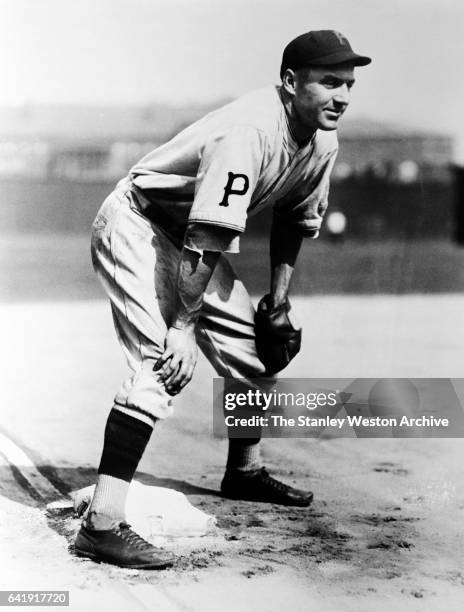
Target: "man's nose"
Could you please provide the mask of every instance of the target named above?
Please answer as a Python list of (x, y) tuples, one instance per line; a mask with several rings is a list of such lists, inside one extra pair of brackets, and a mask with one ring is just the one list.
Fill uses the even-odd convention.
[(346, 106), (349, 104), (350, 100), (350, 91), (346, 84), (337, 89), (337, 91), (334, 96), (333, 99), (336, 104)]

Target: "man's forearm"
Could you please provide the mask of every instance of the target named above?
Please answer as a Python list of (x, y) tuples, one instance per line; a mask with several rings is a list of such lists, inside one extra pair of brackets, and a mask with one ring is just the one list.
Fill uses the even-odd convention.
[(272, 306), (277, 306), (283, 303), (287, 296), (296, 261), (302, 242), (302, 235), (297, 229), (274, 218), (271, 231), (270, 249), (271, 267), (271, 286), (270, 291)]
[(178, 269), (175, 310), (171, 326), (180, 329), (194, 328), (197, 321), (203, 304), (204, 294), (208, 283), (211, 277), (220, 254), (219, 252), (206, 251), (199, 253), (184, 247), (182, 251)]

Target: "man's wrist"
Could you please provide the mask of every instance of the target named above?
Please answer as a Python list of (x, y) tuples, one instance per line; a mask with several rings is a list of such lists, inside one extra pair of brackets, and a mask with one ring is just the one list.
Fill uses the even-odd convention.
[(273, 294), (272, 291), (269, 295), (268, 300), (268, 305), (271, 310), (278, 308), (286, 304), (287, 300), (287, 293), (280, 293)]
[(171, 323), (170, 327), (181, 331), (189, 332), (193, 333), (195, 329), (196, 325), (196, 320), (194, 321), (188, 321), (176, 320)]

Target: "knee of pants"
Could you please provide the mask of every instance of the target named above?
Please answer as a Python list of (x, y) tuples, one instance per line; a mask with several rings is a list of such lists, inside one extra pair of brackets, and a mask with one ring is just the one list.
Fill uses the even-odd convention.
[(158, 381), (157, 374), (153, 369), (154, 360), (144, 360), (137, 371), (129, 378), (125, 380), (121, 388), (115, 398), (115, 403), (134, 413), (133, 416), (137, 418), (137, 414), (146, 416), (156, 419), (165, 419), (173, 414), (172, 398), (166, 391), (164, 385)]

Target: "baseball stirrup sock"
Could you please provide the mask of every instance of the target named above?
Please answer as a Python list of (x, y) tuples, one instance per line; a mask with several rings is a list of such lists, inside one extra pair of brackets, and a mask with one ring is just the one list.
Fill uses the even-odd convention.
[(134, 475), (152, 432), (153, 428), (146, 424), (113, 408), (109, 415), (105, 429), (104, 446), (98, 473), (98, 479), (86, 522), (87, 526), (94, 529), (109, 529), (125, 518), (125, 506), (130, 483)]
[(115, 526), (120, 522), (125, 520), (125, 509), (128, 490), (130, 485), (127, 481), (112, 477), (105, 474), (99, 474), (94, 494), (86, 521), (86, 524), (93, 529), (108, 529)]
[(107, 475), (130, 482), (134, 475), (154, 428), (146, 423), (113, 408), (110, 413), (106, 425), (104, 439), (104, 446), (98, 473)]
[(246, 471), (258, 469), (261, 467), (261, 461), (259, 439), (230, 439), (229, 442), (228, 456), (226, 469), (231, 470)]

